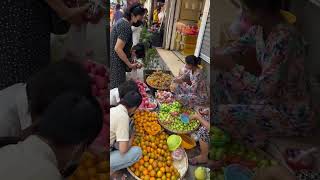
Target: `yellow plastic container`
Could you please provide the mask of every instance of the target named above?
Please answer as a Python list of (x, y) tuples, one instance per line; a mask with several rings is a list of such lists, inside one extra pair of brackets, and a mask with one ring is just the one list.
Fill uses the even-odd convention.
[(182, 142), (182, 138), (178, 135), (172, 135), (168, 137), (167, 142), (168, 148), (170, 151), (174, 151), (178, 148), (179, 148)]
[(181, 146), (185, 149), (189, 150), (190, 149), (194, 149), (192, 148), (196, 147), (196, 143), (190, 136), (186, 135), (181, 135), (179, 136), (183, 139), (182, 140)]
[(292, 24), (296, 23), (296, 16), (290, 12), (289, 11), (281, 10), (280, 12), (284, 18), (288, 21), (288, 23)]

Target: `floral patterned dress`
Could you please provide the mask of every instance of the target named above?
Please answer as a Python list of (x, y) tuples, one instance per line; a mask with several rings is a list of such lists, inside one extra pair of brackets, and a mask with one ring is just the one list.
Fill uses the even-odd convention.
[(177, 100), (181, 102), (184, 106), (191, 108), (198, 106), (206, 105), (208, 102), (208, 96), (206, 83), (206, 79), (202, 69), (198, 69), (197, 71), (193, 73), (191, 72), (184, 74), (183, 79), (187, 79), (190, 80), (191, 84), (192, 85), (190, 85), (186, 83), (179, 84), (176, 86), (175, 95)]
[(229, 72), (220, 73), (214, 86), (214, 95), (213, 124), (225, 130), (249, 145), (257, 146), (264, 145), (268, 138), (272, 136), (296, 136), (306, 135), (314, 126), (314, 114), (308, 88), (307, 78), (304, 67), (304, 45), (302, 39), (292, 26), (284, 24), (280, 24), (270, 33), (266, 40), (264, 40), (262, 27), (258, 26), (254, 26), (237, 42), (226, 49), (225, 53), (240, 53), (245, 51), (246, 47), (255, 47), (257, 54), (257, 58), (258, 62), (262, 68), (262, 73), (258, 77), (244, 71), (243, 67), (238, 65)]
[[(195, 132), (195, 137), (196, 135), (197, 139), (201, 140), (206, 143), (209, 144), (210, 142), (210, 136), (209, 132), (210, 130), (205, 127), (201, 125), (199, 129)], [(206, 115), (202, 115), (203, 119), (207, 121), (208, 122), (210, 122), (210, 113)], [(199, 112), (199, 108), (206, 109), (209, 111), (210, 111), (210, 108), (204, 107), (198, 107), (195, 109), (198, 113)]]

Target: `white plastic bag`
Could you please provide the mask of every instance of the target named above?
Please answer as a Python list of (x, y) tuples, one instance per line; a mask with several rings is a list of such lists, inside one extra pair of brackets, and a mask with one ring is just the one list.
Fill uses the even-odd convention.
[[(143, 67), (140, 69), (132, 70), (131, 72), (127, 72), (127, 79), (138, 80), (143, 82), (144, 81), (143, 78), (143, 72), (144, 68)], [(135, 60), (136, 62), (143, 65), (143, 63), (141, 59), (137, 59), (139, 60)]]
[(70, 53), (75, 56), (80, 60), (84, 60), (87, 41), (87, 26), (85, 23), (84, 25), (78, 26), (71, 26), (70, 30), (68, 34), (67, 48), (67, 52)]

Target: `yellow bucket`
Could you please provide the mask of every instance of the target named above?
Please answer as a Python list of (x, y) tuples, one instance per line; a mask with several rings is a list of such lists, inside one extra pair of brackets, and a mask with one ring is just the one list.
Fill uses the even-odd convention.
[(181, 146), (185, 149), (189, 149), (187, 150), (192, 149), (196, 146), (196, 143), (190, 136), (186, 135), (180, 135), (181, 139), (182, 137), (182, 141)]
[(296, 23), (296, 16), (295, 15), (288, 11), (282, 10), (280, 10), (280, 12), (285, 19), (286, 19), (288, 23), (292, 24)]

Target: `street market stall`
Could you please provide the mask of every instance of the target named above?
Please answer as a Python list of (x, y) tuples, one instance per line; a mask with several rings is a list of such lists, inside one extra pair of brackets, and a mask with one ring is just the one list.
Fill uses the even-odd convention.
[[(188, 151), (198, 147), (195, 137), (191, 135), (199, 129), (200, 123), (196, 120), (189, 119), (190, 115), (200, 110), (196, 109), (189, 109), (182, 106), (179, 102), (174, 99), (174, 94), (169, 91), (157, 90), (155, 98), (149, 93), (151, 88), (156, 88), (156, 86), (150, 87), (145, 83), (138, 81), (140, 93), (145, 97), (152, 97), (156, 102), (158, 107), (150, 110), (143, 108), (135, 113), (134, 117), (136, 136), (133, 144), (142, 148), (143, 156), (136, 164), (128, 168), (128, 172), (136, 179), (154, 179), (159, 178), (168, 179), (180, 179), (184, 178), (191, 179), (210, 179), (208, 174), (209, 170), (200, 166), (193, 174), (193, 177), (185, 177), (189, 167), (189, 160)], [(228, 179), (234, 171), (247, 171), (249, 176), (253, 176), (255, 171), (262, 168), (278, 165), (279, 163), (270, 156), (259, 150), (249, 150), (243, 145), (233, 140), (225, 133), (216, 127), (212, 127), (210, 132), (211, 138), (210, 160), (213, 160), (210, 168), (213, 170), (210, 175), (212, 179)], [(143, 104), (149, 104), (148, 99), (144, 99)], [(155, 83), (162, 89), (161, 83)], [(154, 73), (159, 75), (160, 71)], [(149, 76), (154, 78), (154, 74)]]

